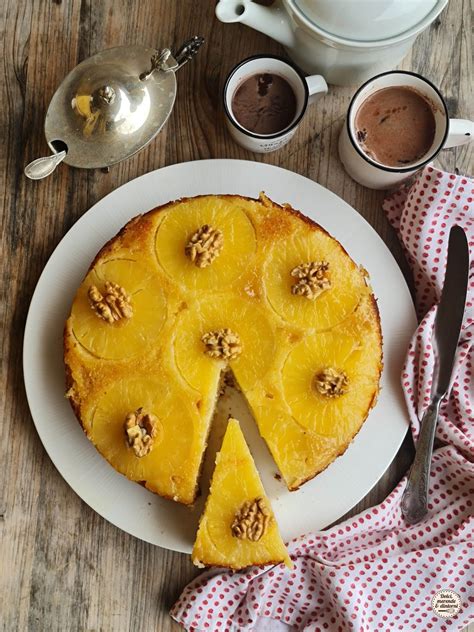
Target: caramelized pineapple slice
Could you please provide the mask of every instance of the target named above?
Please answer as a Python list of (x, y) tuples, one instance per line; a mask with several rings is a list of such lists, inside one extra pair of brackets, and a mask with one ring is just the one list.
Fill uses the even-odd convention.
[[(201, 196), (182, 203), (176, 209), (169, 211), (160, 224), (156, 238), (156, 253), (159, 262), (166, 272), (177, 282), (181, 283), (192, 291), (213, 290), (226, 287), (233, 281), (240, 276), (249, 264), (256, 251), (256, 241), (255, 232), (250, 220), (239, 204), (239, 200), (226, 197)], [(198, 267), (185, 252), (187, 245), (194, 234), (204, 226), (208, 226), (221, 232), (222, 238), (222, 247), (218, 249), (216, 256), (208, 266)]]
[(300, 425), (323, 436), (334, 438), (339, 444), (348, 443), (360, 428), (376, 398), (381, 370), (381, 339), (379, 327), (375, 318), (376, 308), (368, 296), (349, 319), (333, 330), (308, 336), (292, 350), (285, 363), (282, 376), (284, 396), (293, 416)]
[[(364, 276), (340, 245), (320, 228), (309, 235), (307, 231), (295, 235), (287, 240), (275, 243), (271, 248), (265, 261), (264, 282), (267, 297), (271, 306), (282, 318), (290, 323), (307, 328), (314, 328), (320, 331), (331, 328), (344, 319), (355, 309), (362, 295), (369, 293)], [(323, 276), (330, 283), (324, 282), (320, 292), (315, 298), (293, 293), (299, 279), (291, 274), (299, 266), (312, 262), (327, 263), (328, 267)]]
[[(216, 377), (229, 364), (241, 388), (249, 389), (267, 372), (275, 353), (275, 340), (272, 326), (262, 309), (255, 300), (235, 297), (218, 296), (214, 298), (194, 302), (187, 311), (183, 312), (177, 324), (174, 346), (177, 365), (184, 378), (194, 389), (206, 392), (210, 385), (216, 383)], [(239, 337), (241, 351), (236, 357), (227, 359), (218, 355), (212, 357), (208, 354), (203, 338), (206, 334), (224, 329), (228, 329)]]
[[(95, 356), (108, 359), (120, 359), (130, 357), (143, 352), (144, 346), (152, 344), (156, 341), (165, 321), (167, 313), (166, 297), (161, 284), (143, 265), (129, 259), (113, 259), (97, 265), (89, 272), (76, 294), (71, 313), (71, 324), (74, 335), (81, 345)], [(106, 282), (115, 284), (121, 288), (129, 300), (131, 313), (111, 322), (102, 317), (91, 301), (91, 288), (96, 288), (102, 298), (107, 295)]]
[(291, 568), (292, 564), (285, 546), (279, 533), (277, 523), (246, 442), (240, 429), (239, 422), (230, 418), (221, 449), (216, 458), (216, 465), (212, 478), (209, 496), (200, 523), (192, 555), (193, 563), (200, 567), (213, 565), (230, 568), (237, 570), (252, 565), (276, 564), (282, 562)]
[[(179, 390), (165, 375), (160, 378), (144, 376), (125, 378), (104, 387), (103, 393), (99, 395), (97, 405), (89, 421), (85, 426), (86, 433), (99, 451), (115, 469), (131, 480), (144, 483), (147, 488), (163, 496), (185, 504), (192, 504), (195, 498), (202, 455), (206, 445), (209, 422), (201, 418), (189, 395)], [(155, 430), (151, 448), (144, 456), (137, 456), (128, 439), (125, 428), (127, 416), (141, 410), (155, 419)]]

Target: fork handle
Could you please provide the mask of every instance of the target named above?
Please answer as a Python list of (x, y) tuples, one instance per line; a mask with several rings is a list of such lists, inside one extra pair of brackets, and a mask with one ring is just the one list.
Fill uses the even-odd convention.
[(401, 509), (403, 517), (408, 524), (417, 524), (427, 513), (429, 477), (430, 477), (431, 462), (435, 433), (438, 417), (441, 398), (435, 397), (424, 414), (422, 419), (420, 431), (417, 443), (415, 457), (409, 474), (407, 484), (401, 500)]

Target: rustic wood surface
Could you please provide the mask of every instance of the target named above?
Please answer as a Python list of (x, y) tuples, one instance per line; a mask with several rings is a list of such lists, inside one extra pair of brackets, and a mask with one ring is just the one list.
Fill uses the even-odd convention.
[[(278, 152), (261, 158), (234, 145), (224, 128), (220, 93), (229, 68), (244, 57), (261, 52), (285, 54), (275, 42), (241, 25), (223, 25), (214, 18), (212, 0), (5, 0), (1, 4), (3, 58), (2, 62), (0, 184), (2, 200), (2, 372), (1, 376), (2, 418), (0, 511), (0, 628), (9, 631), (169, 631), (177, 629), (167, 612), (188, 580), (198, 573), (187, 556), (154, 547), (125, 534), (101, 518), (76, 496), (54, 468), (37, 436), (26, 402), (22, 376), (22, 334), (32, 291), (49, 256), (67, 230), (95, 202), (120, 185), (141, 174), (169, 164), (196, 159), (221, 157), (260, 160), (302, 173), (329, 188), (353, 206), (376, 228), (406, 272), (399, 244), (381, 210), (382, 193), (365, 190), (345, 175), (336, 155), (338, 134), (353, 88), (334, 88), (317, 107), (311, 108), (291, 144)], [(156, 47), (180, 43), (192, 34), (204, 35), (207, 43), (195, 60), (180, 72), (178, 101), (166, 128), (146, 150), (108, 172), (76, 170), (63, 166), (48, 180), (33, 184), (23, 176), (23, 165), (48, 151), (43, 132), (44, 116), (52, 94), (67, 72), (83, 59), (105, 48), (123, 44), (141, 44)], [(473, 118), (471, 21), (470, 0), (451, 0), (448, 9), (419, 39), (402, 67), (420, 72), (439, 85), (447, 99), (452, 117)], [(412, 454), (411, 441), (406, 440), (391, 468), (376, 487), (353, 512), (379, 501), (392, 489), (406, 469)], [(447, 170), (472, 171), (472, 146), (444, 151), (438, 163)]]

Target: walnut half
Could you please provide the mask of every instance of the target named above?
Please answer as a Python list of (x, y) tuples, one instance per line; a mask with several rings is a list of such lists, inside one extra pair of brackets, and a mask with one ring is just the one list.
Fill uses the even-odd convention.
[(314, 388), (322, 395), (329, 398), (333, 398), (338, 397), (346, 393), (349, 382), (347, 375), (344, 371), (340, 371), (330, 367), (329, 367), (314, 376)]
[(231, 531), (233, 536), (240, 539), (247, 539), (253, 541), (258, 541), (265, 534), (271, 519), (271, 515), (263, 497), (258, 497), (251, 501), (246, 501), (235, 515), (234, 519), (231, 525)]
[(298, 279), (296, 283), (292, 285), (291, 290), (292, 294), (302, 296), (308, 299), (313, 300), (319, 296), (323, 292), (331, 286), (331, 282), (327, 275), (329, 268), (329, 263), (324, 261), (312, 262), (301, 264), (291, 270), (291, 276)]
[(122, 287), (115, 283), (107, 281), (105, 284), (105, 294), (102, 294), (95, 285), (91, 285), (88, 290), (88, 296), (91, 307), (98, 317), (110, 324), (123, 319), (130, 319), (133, 314), (133, 310), (130, 297)]
[(228, 328), (224, 328), (208, 332), (203, 335), (201, 339), (205, 346), (205, 354), (212, 358), (230, 360), (236, 359), (240, 354), (242, 350), (241, 340), (239, 335)]
[(154, 440), (158, 433), (158, 420), (156, 416), (151, 413), (146, 413), (141, 406), (134, 412), (127, 414), (124, 425), (128, 446), (132, 448), (136, 456), (140, 458), (149, 454), (154, 444)]
[(190, 238), (185, 247), (185, 254), (197, 267), (202, 268), (209, 266), (221, 253), (223, 246), (223, 235), (221, 231), (207, 224), (205, 224), (198, 229)]

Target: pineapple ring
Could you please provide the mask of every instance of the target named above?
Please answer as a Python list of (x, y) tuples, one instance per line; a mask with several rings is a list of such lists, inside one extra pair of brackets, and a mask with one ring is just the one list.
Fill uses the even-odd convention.
[[(100, 395), (90, 423), (86, 425), (86, 432), (99, 451), (114, 468), (131, 480), (145, 483), (146, 487), (162, 495), (188, 504), (193, 502), (206, 434), (203, 429), (197, 409), (193, 409), (188, 398), (176, 390), (164, 375), (161, 379), (142, 377), (123, 379), (105, 387)], [(140, 458), (136, 457), (133, 450), (127, 445), (124, 427), (125, 419), (128, 413), (142, 407), (157, 417), (158, 433), (150, 453)]]
[(194, 303), (189, 310), (183, 312), (177, 324), (174, 345), (177, 366), (186, 381), (194, 388), (200, 391), (207, 389), (209, 384), (215, 384), (217, 375), (227, 366), (227, 361), (210, 357), (206, 354), (202, 336), (208, 332), (228, 327), (239, 336), (243, 350), (237, 358), (228, 361), (241, 389), (251, 389), (256, 381), (265, 375), (275, 354), (275, 339), (273, 330), (261, 307), (251, 299), (222, 297), (207, 299)]
[[(76, 338), (83, 347), (97, 357), (116, 360), (133, 356), (143, 352), (144, 344), (148, 345), (157, 339), (165, 321), (167, 313), (167, 302), (162, 286), (144, 266), (132, 260), (126, 259), (113, 259), (97, 265), (89, 272), (78, 290), (71, 311), (72, 330)], [(111, 281), (123, 287), (131, 297), (133, 313), (131, 318), (122, 320), (112, 325), (98, 317), (91, 307), (88, 296), (89, 287), (94, 285), (102, 292), (106, 281)]]
[[(155, 245), (157, 258), (160, 264), (171, 277), (193, 291), (212, 290), (216, 288), (223, 288), (240, 276), (249, 264), (256, 251), (256, 240), (255, 231), (249, 218), (239, 205), (238, 200), (226, 198), (207, 199), (202, 197), (186, 201), (174, 210), (169, 211), (163, 219), (157, 231)], [(218, 257), (211, 264), (204, 268), (199, 268), (185, 255), (185, 247), (192, 234), (205, 224), (221, 231), (223, 235), (223, 246)]]
[[(280, 242), (273, 245), (268, 254), (264, 268), (264, 286), (269, 303), (276, 313), (289, 323), (307, 328), (314, 328), (320, 331), (329, 329), (342, 321), (355, 309), (363, 294), (369, 292), (364, 276), (339, 243), (321, 229), (310, 234), (297, 235), (285, 242), (284, 249)], [(291, 289), (296, 280), (291, 275), (291, 271), (298, 266), (313, 261), (325, 261), (329, 263), (328, 277), (332, 285), (313, 300), (292, 293)]]
[[(374, 385), (378, 383), (381, 367), (380, 339), (374, 334), (365, 339), (349, 335), (349, 323), (345, 323), (341, 331), (331, 331), (312, 335), (301, 342), (290, 353), (283, 367), (283, 388), (286, 401), (296, 421), (307, 429), (327, 437), (333, 437), (341, 445), (351, 439), (361, 426), (374, 402), (376, 392)], [(320, 393), (314, 386), (314, 378), (326, 368), (333, 368), (346, 374), (348, 381), (346, 392), (337, 397), (330, 398)], [(359, 317), (357, 311), (355, 316), (349, 320), (354, 320), (354, 328), (359, 334), (357, 321)]]

